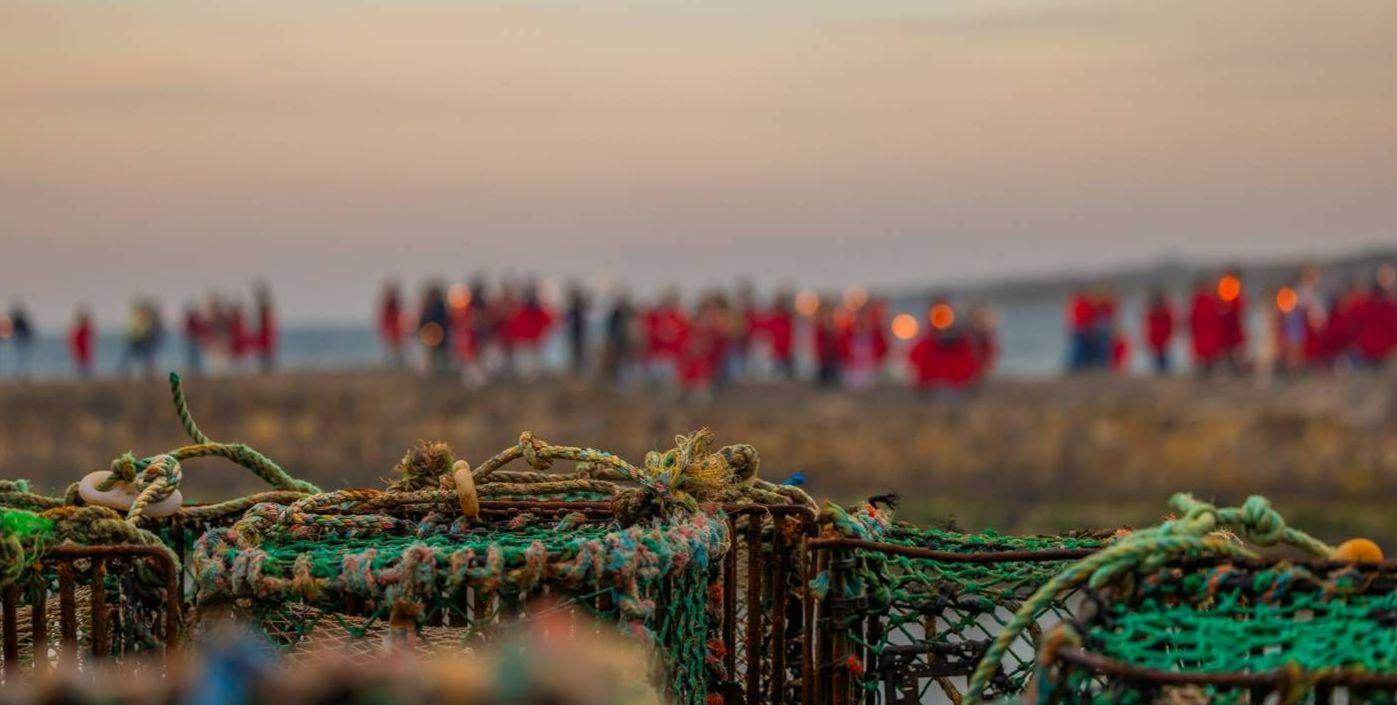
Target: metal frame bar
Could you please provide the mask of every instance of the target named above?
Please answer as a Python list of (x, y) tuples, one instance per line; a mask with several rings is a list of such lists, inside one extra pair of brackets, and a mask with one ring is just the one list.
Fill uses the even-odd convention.
[[(86, 581), (92, 588), (88, 608), (88, 630), (93, 658), (102, 659), (110, 656), (111, 627), (109, 602), (104, 585), (110, 560), (149, 560), (156, 570), (166, 594), (161, 610), (161, 624), (166, 652), (179, 643), (183, 608), (180, 575), (176, 564), (164, 547), (120, 544), (99, 546), (60, 545), (46, 551), (37, 563), (46, 568), (52, 568), (57, 575), (58, 621), (59, 645), (56, 658), (61, 666), (72, 668), (80, 662), (79, 624), (76, 591), (79, 584), (76, 565), (79, 560), (90, 560)], [(20, 585), (10, 584), (3, 589), (3, 617), (0, 621), (3, 643), (4, 681), (22, 675), (19, 645), (20, 635), (17, 613), (20, 606)], [(46, 672), (51, 665), (46, 649), (50, 628), (47, 610), (49, 590), (42, 583), (37, 585), (29, 605), (31, 612), (28, 628), (31, 641), (30, 670), (36, 673)]]

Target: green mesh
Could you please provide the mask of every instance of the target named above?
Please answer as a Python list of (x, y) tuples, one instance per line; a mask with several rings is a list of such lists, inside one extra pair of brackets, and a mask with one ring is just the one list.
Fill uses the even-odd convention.
[[(196, 604), (203, 606), (241, 602), (265, 624), (295, 624), (289, 641), (316, 628), (317, 620), (339, 620), (351, 634), (368, 635), (373, 624), (397, 619), (404, 603), (413, 607), (414, 629), (436, 628), (437, 639), (463, 646), (485, 637), (498, 622), (527, 617), (533, 609), (579, 608), (618, 625), (657, 646), (652, 676), (669, 690), (672, 702), (696, 705), (705, 701), (710, 584), (728, 540), (725, 518), (686, 514), (665, 522), (655, 520), (623, 529), (572, 513), (558, 518), (521, 515), (507, 524), (482, 524), (428, 517), (408, 522), (370, 515), (357, 519), (390, 519), (384, 526), (310, 524), (291, 527), (245, 521), (230, 529), (214, 529), (200, 538), (193, 556)], [(272, 505), (251, 511), (253, 517), (280, 517), (286, 509)], [(536, 607), (532, 599), (546, 596), (548, 607)]]
[[(853, 537), (876, 542), (880, 548), (850, 548), (841, 586), (820, 583), (831, 578), (823, 574), (814, 587), (817, 594), (840, 596), (837, 625), (854, 650), (846, 665), (854, 688), (871, 695), (878, 702), (924, 699), (934, 684), (955, 699), (986, 647), (1005, 627), (1020, 604), (1071, 560), (1013, 559), (967, 562), (900, 555), (881, 548), (898, 546), (962, 555), (1071, 550), (1085, 553), (1101, 547), (1106, 541), (1101, 535), (1037, 536), (1008, 536), (989, 530), (977, 534), (891, 523), (865, 508), (840, 518), (853, 521), (838, 528)], [(1037, 630), (1032, 630), (1003, 659), (1003, 670), (991, 685), (995, 694), (1018, 693), (1025, 687), (1033, 671)], [(1054, 623), (1067, 617), (1070, 594), (1049, 604), (1039, 615), (1039, 620)]]
[[(1313, 568), (1285, 563), (1195, 565), (1179, 564), (1139, 575), (1114, 594), (1097, 595), (1092, 617), (1073, 626), (1085, 651), (1137, 668), (1147, 668), (1177, 674), (1285, 674), (1289, 684), (1280, 683), (1253, 694), (1248, 688), (1208, 684), (1164, 686), (1151, 680), (1108, 677), (1060, 660), (1040, 690), (1040, 703), (1057, 701), (1132, 704), (1184, 697), (1225, 705), (1255, 701), (1270, 690), (1280, 690), (1288, 703), (1313, 697), (1313, 686), (1342, 671), (1397, 676), (1397, 569), (1350, 565), (1338, 568)], [(1396, 677), (1388, 687), (1362, 691), (1361, 696), (1375, 702), (1392, 702)]]

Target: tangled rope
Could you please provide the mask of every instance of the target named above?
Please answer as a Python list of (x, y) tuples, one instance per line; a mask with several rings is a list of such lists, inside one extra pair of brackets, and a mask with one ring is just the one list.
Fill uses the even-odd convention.
[[(110, 462), (108, 476), (95, 485), (98, 491), (106, 492), (118, 487), (130, 488), (135, 494), (125, 518), (133, 523), (142, 517), (147, 507), (171, 497), (179, 488), (183, 479), (182, 461), (205, 457), (222, 457), (247, 469), (276, 489), (211, 504), (180, 508), (181, 515), (193, 519), (206, 519), (239, 513), (263, 501), (290, 501), (322, 491), (316, 486), (292, 476), (271, 459), (245, 444), (213, 441), (199, 428), (189, 409), (179, 376), (171, 372), (169, 379), (173, 403), (182, 427), (195, 443), (140, 459), (128, 451)], [(51, 497), (33, 492), (24, 480), (0, 480), (0, 506), (36, 511), (66, 506), (82, 506), (84, 502), (79, 495), (79, 483), (70, 484), (62, 497)]]
[(178, 565), (176, 556), (159, 537), (125, 519), (120, 513), (106, 507), (62, 505), (36, 513), (20, 509), (0, 509), (0, 585), (12, 584), (23, 574), (24, 570), (40, 559), (47, 548), (69, 542), (81, 545), (137, 545), (160, 547)]
[(1005, 629), (998, 635), (977, 666), (965, 696), (965, 705), (980, 705), (987, 686), (1000, 667), (1001, 660), (1019, 633), (1028, 628), (1042, 608), (1062, 592), (1085, 582), (1092, 588), (1100, 588), (1126, 572), (1137, 569), (1153, 570), (1171, 559), (1184, 555), (1208, 555), (1254, 559), (1257, 555), (1240, 542), (1245, 539), (1259, 546), (1289, 545), (1320, 557), (1330, 557), (1334, 551), (1332, 547), (1297, 529), (1290, 528), (1264, 497), (1252, 496), (1240, 507), (1219, 507), (1200, 501), (1185, 493), (1173, 495), (1169, 503), (1181, 516), (1155, 527), (1138, 531), (1072, 565), (1047, 582), (1025, 601)]
[[(756, 477), (760, 457), (752, 446), (743, 444), (711, 450), (712, 432), (705, 429), (676, 437), (676, 447), (663, 452), (651, 451), (639, 467), (611, 453), (589, 448), (549, 444), (525, 430), (516, 444), (499, 452), (472, 470), (442, 441), (420, 441), (404, 455), (384, 489), (356, 488), (303, 495), (285, 503), (271, 501), (254, 504), (239, 521), (240, 533), (249, 538), (273, 527), (388, 529), (395, 525), (395, 517), (416, 508), (461, 515), (463, 469), (473, 496), (501, 499), (537, 499), (559, 496), (588, 498), (610, 502), (614, 518), (623, 525), (676, 511), (695, 512), (704, 504), (749, 504), (814, 506), (814, 500), (798, 488), (772, 484)], [(546, 473), (558, 459), (577, 464), (573, 473)], [(509, 463), (523, 459), (534, 471), (504, 470)]]
[(241, 513), (262, 502), (291, 502), (320, 491), (316, 485), (294, 478), (269, 458), (245, 444), (212, 441), (197, 425), (189, 409), (178, 374), (170, 374), (171, 394), (181, 426), (195, 443), (141, 459), (128, 451), (111, 462), (106, 477), (92, 485), (100, 493), (122, 487), (135, 494), (124, 514), (112, 508), (86, 502), (81, 495), (80, 483), (71, 483), (62, 497), (52, 497), (34, 492), (25, 480), (0, 480), (0, 507), (6, 508), (0, 526), (0, 582), (13, 581), (50, 546), (68, 542), (86, 545), (134, 544), (166, 547), (159, 537), (138, 525), (150, 506), (170, 498), (178, 491), (183, 479), (182, 461), (203, 457), (222, 457), (246, 468), (277, 489), (212, 504), (177, 508), (181, 518), (204, 520)]

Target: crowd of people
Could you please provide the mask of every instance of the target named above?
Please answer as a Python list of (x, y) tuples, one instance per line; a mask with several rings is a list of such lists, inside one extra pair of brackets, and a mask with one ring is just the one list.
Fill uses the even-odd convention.
[[(854, 286), (837, 295), (784, 289), (763, 297), (749, 284), (709, 291), (686, 302), (674, 288), (649, 300), (638, 300), (623, 291), (604, 293), (573, 285), (558, 293), (528, 282), (475, 280), (465, 283), (430, 283), (411, 298), (394, 282), (383, 288), (375, 328), (393, 367), (418, 366), (433, 373), (459, 375), (471, 386), (496, 378), (527, 378), (563, 368), (575, 376), (598, 378), (622, 387), (648, 383), (702, 395), (731, 382), (754, 379), (804, 380), (817, 386), (858, 390), (883, 382), (904, 382), (920, 389), (957, 393), (980, 384), (995, 367), (999, 352), (997, 317), (991, 309), (937, 296), (920, 313), (892, 312), (886, 300)], [(1145, 357), (1157, 373), (1171, 373), (1183, 352), (1197, 374), (1259, 372), (1284, 375), (1376, 367), (1397, 356), (1397, 271), (1389, 264), (1361, 279), (1333, 287), (1318, 268), (1305, 267), (1292, 279), (1252, 299), (1238, 269), (1198, 278), (1191, 292), (1177, 302), (1163, 287), (1149, 291), (1140, 304), (1138, 334), (1127, 333), (1118, 297), (1107, 287), (1080, 287), (1065, 301), (1068, 373), (1102, 370), (1128, 373), (1133, 356)], [(280, 340), (278, 320), (268, 288), (258, 283), (249, 302), (218, 294), (185, 306), (176, 327), (167, 326), (158, 301), (143, 297), (132, 304), (115, 370), (119, 375), (154, 375), (170, 362), (161, 357), (173, 338), (182, 343), (181, 369), (188, 373), (275, 369)], [(0, 356), (20, 377), (29, 374), (37, 333), (28, 309), (17, 302), (0, 315)], [(82, 378), (94, 374), (98, 343), (97, 328), (89, 309), (77, 311), (66, 337), (74, 371)]]
[[(188, 374), (201, 375), (211, 363), (220, 370), (241, 371), (253, 360), (260, 371), (271, 371), (275, 366), (279, 336), (276, 315), (269, 289), (261, 283), (254, 287), (251, 309), (234, 299), (211, 293), (202, 304), (190, 303), (184, 309), (178, 333), (183, 345), (182, 369)], [(118, 376), (142, 375), (153, 376), (161, 371), (161, 355), (171, 335), (158, 301), (149, 297), (140, 297), (133, 301), (125, 323), (122, 347), (115, 371)], [(66, 342), (74, 373), (82, 379), (92, 376), (97, 368), (98, 325), (88, 307), (78, 308), (67, 331)], [(7, 315), (0, 315), (0, 342), (13, 349), (14, 376), (27, 377), (30, 371), (35, 335), (30, 316), (22, 305), (16, 304)]]
[[(1171, 372), (1175, 337), (1181, 330), (1188, 330), (1192, 368), (1203, 376), (1220, 370), (1243, 372), (1259, 368), (1264, 372), (1282, 375), (1338, 369), (1360, 369), (1380, 366), (1397, 354), (1397, 269), (1385, 264), (1370, 277), (1353, 280), (1344, 286), (1325, 289), (1321, 269), (1306, 266), (1295, 279), (1275, 288), (1263, 312), (1269, 334), (1249, 346), (1247, 319), (1248, 300), (1241, 274), (1235, 270), (1197, 279), (1185, 310), (1176, 305), (1162, 288), (1150, 292), (1143, 307), (1140, 338), (1156, 373)], [(1073, 373), (1095, 369), (1127, 370), (1131, 343), (1117, 322), (1117, 300), (1108, 288), (1080, 288), (1068, 300), (1066, 315), (1069, 341), (1068, 370)]]
[(742, 284), (732, 291), (711, 290), (687, 305), (672, 288), (649, 302), (637, 302), (624, 291), (611, 295), (604, 311), (594, 317), (595, 293), (573, 284), (554, 307), (535, 284), (489, 286), (479, 280), (464, 285), (428, 284), (417, 301), (410, 303), (397, 283), (384, 287), (377, 318), (378, 332), (394, 365), (405, 366), (410, 343), (421, 347), (428, 369), (440, 373), (460, 373), (472, 384), (497, 376), (529, 376), (539, 372), (545, 344), (553, 334), (562, 334), (569, 369), (575, 374), (594, 374), (622, 387), (641, 382), (673, 386), (698, 395), (733, 381), (748, 378), (792, 379), (806, 377), (820, 386), (864, 389), (884, 378), (894, 348), (889, 336), (908, 342), (906, 359), (917, 387), (963, 389), (981, 381), (993, 365), (996, 350), (994, 320), (987, 309), (973, 308), (964, 317), (944, 298), (932, 302), (924, 322), (906, 313), (889, 318), (886, 301), (853, 287), (839, 297), (781, 291), (762, 302), (750, 285)]

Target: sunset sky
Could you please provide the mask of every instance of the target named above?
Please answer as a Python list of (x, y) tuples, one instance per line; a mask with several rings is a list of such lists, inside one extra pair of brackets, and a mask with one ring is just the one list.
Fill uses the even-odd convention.
[(152, 1), (4, 0), (0, 4), (0, 306), (19, 296), (43, 321), (58, 325), (83, 301), (114, 325), (135, 293), (158, 295), (172, 308), (211, 289), (240, 290), (256, 275), (271, 281), (285, 317), (294, 320), (364, 319), (384, 278), (462, 277), (479, 270), (625, 281), (643, 292), (670, 280), (692, 289), (745, 275), (812, 286), (925, 286), (1155, 260), (1320, 255), (1397, 242), (1397, 2), (1030, 0), (689, 0), (497, 3), (327, 0)]

